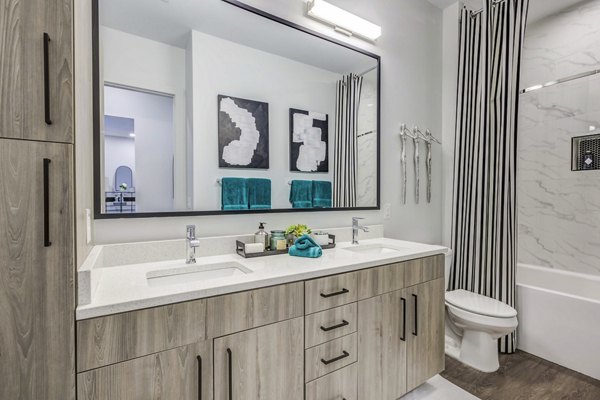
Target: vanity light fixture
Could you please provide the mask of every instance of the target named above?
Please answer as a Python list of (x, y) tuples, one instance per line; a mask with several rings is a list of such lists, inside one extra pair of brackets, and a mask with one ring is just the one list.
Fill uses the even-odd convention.
[(381, 36), (382, 32), (381, 27), (327, 2), (322, 0), (312, 0), (307, 3), (307, 15), (317, 20), (333, 26), (337, 32), (350, 36), (357, 36), (374, 42)]

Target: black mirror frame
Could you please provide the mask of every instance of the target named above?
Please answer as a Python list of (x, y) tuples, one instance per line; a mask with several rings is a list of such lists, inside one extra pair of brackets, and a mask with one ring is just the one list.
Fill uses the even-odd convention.
[(337, 208), (317, 209), (274, 209), (270, 210), (208, 211), (149, 212), (124, 214), (106, 214), (101, 212), (102, 185), (101, 178), (101, 157), (100, 150), (101, 146), (100, 83), (99, 30), (99, 0), (92, 0), (92, 10), (93, 80), (93, 150), (94, 219), (120, 219), (166, 217), (202, 216), (221, 215), (252, 214), (283, 213), (316, 212), (364, 211), (381, 209), (381, 57), (378, 55), (327, 36), (248, 5), (238, 0), (222, 0), (222, 1), (278, 23), (357, 52), (370, 57), (377, 61), (378, 80), (377, 85), (378, 90), (377, 128), (377, 205), (372, 207)]

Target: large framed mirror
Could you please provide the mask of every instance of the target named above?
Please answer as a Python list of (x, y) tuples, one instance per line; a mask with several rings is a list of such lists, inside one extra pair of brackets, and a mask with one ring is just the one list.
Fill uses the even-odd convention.
[(94, 0), (94, 119), (95, 217), (99, 219), (222, 214), (380, 209), (380, 57), (253, 8), (236, 0)]

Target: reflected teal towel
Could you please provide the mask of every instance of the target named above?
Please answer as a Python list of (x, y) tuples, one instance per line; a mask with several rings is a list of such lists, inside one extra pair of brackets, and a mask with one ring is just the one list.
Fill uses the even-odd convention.
[(290, 256), (302, 257), (311, 258), (318, 258), (322, 256), (322, 248), (308, 235), (304, 235), (297, 239), (294, 245), (290, 247), (288, 252)]
[(293, 208), (313, 208), (312, 199), (313, 199), (312, 192), (312, 181), (298, 180), (293, 180), (291, 184), (290, 195), (289, 200)]
[(222, 210), (228, 211), (229, 210), (248, 210), (248, 195), (247, 180), (244, 178), (227, 178), (222, 178), (221, 182), (222, 188)]
[(332, 208), (332, 186), (331, 182), (327, 181), (313, 181), (313, 208)]
[(249, 178), (248, 181), (249, 205), (250, 209), (261, 210), (270, 209), (272, 208), (271, 197), (271, 180), (267, 179)]

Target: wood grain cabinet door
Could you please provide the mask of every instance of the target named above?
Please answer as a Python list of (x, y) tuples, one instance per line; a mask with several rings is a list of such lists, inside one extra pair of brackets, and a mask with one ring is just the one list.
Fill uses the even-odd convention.
[(88, 371), (78, 374), (78, 400), (212, 400), (212, 341), (206, 341), (138, 358), (128, 361)]
[(444, 367), (445, 315), (445, 280), (441, 278), (411, 287), (407, 289), (407, 296), (409, 300), (408, 323), (407, 380), (407, 390), (410, 391), (424, 383), (430, 378), (443, 371)]
[(407, 317), (407, 310), (408, 306), (405, 289), (392, 292), (358, 302), (358, 351), (358, 400), (394, 400), (403, 396), (406, 392), (406, 371), (407, 365), (406, 354), (408, 334)]
[(73, 60), (72, 39), (73, 0), (0, 0), (1, 15), (0, 20), (0, 137), (71, 143), (73, 142)]
[(215, 339), (214, 344), (214, 400), (304, 400), (304, 335), (303, 318), (297, 318), (259, 328)]
[(75, 398), (74, 333), (75, 294), (74, 290), (72, 190), (72, 145), (0, 139), (0, 400), (69, 400)]

